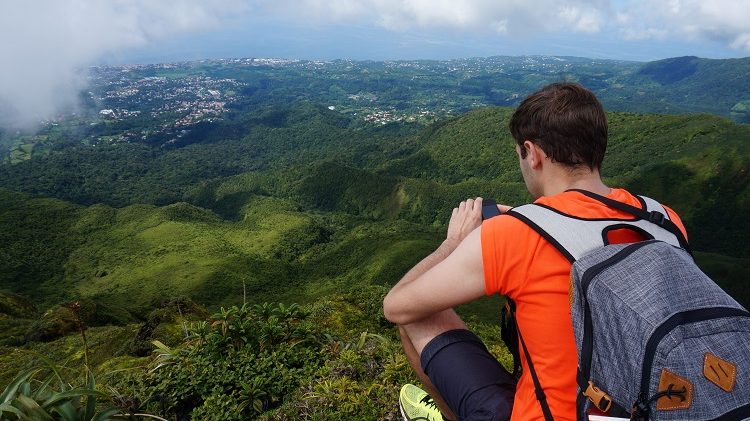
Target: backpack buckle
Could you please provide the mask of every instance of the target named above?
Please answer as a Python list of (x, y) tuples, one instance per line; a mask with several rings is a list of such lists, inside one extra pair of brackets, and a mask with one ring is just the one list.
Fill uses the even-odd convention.
[(612, 405), (612, 398), (606, 393), (594, 385), (593, 381), (589, 380), (587, 389), (583, 393), (584, 396), (588, 397), (596, 408), (605, 413), (607, 413), (611, 409)]
[(650, 213), (649, 211), (649, 216), (648, 220), (651, 222), (656, 224), (660, 226), (664, 225), (666, 219), (664, 215), (664, 214), (661, 213), (657, 211), (651, 211)]

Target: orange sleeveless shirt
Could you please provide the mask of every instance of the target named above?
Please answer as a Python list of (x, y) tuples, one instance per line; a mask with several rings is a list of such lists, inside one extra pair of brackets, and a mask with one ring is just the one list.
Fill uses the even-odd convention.
[[(483, 222), (481, 229), (482, 253), (486, 295), (503, 294), (514, 300), (517, 307), (517, 322), (525, 341), (555, 420), (575, 420), (576, 377), (577, 357), (571, 318), (569, 298), (571, 264), (558, 250), (525, 224), (512, 216), (502, 215)], [(571, 191), (548, 197), (543, 197), (534, 202), (549, 206), (569, 215), (585, 218), (633, 218), (630, 214), (611, 208), (578, 192)], [(517, 387), (511, 421), (544, 419), (525, 360), (522, 355), (521, 362), (523, 372)], [(607, 197), (641, 208), (641, 201), (623, 189), (612, 189)], [(642, 240), (634, 231), (614, 231), (615, 237), (610, 236), (611, 243), (630, 243)], [(685, 233), (684, 226), (672, 209), (667, 208), (670, 219)]]

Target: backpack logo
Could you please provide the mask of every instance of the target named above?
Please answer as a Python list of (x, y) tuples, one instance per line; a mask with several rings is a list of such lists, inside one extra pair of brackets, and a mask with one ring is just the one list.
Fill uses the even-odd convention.
[(730, 392), (734, 389), (736, 382), (736, 365), (717, 356), (711, 353), (705, 353), (703, 373), (708, 380), (726, 392)]
[(693, 386), (690, 381), (666, 369), (662, 369), (657, 395), (661, 395), (657, 400), (657, 410), (668, 410), (685, 409), (689, 408), (693, 400)]

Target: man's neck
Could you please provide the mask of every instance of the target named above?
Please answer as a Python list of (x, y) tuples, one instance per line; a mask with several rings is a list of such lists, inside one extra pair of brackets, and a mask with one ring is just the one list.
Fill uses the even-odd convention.
[(548, 196), (555, 195), (571, 189), (575, 189), (586, 190), (604, 196), (608, 195), (612, 190), (603, 183), (598, 170), (571, 173), (568, 169), (560, 169), (549, 175), (548, 182), (544, 184), (543, 195)]

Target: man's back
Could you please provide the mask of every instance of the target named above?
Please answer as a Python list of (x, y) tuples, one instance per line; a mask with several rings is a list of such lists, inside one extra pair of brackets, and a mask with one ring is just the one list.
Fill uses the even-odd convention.
[[(481, 236), (486, 294), (498, 293), (508, 295), (516, 304), (518, 325), (528, 348), (537, 373), (555, 419), (575, 420), (576, 372), (577, 360), (570, 315), (569, 291), (570, 287), (570, 262), (550, 243), (518, 219), (508, 216), (503, 216), (483, 222)], [(608, 207), (597, 201), (577, 192), (566, 192), (553, 196), (540, 198), (535, 203), (553, 208), (560, 212), (582, 218), (599, 218), (632, 219), (631, 215)], [(533, 382), (529, 375), (526, 360), (522, 357), (523, 374), (516, 389), (512, 420), (543, 419), (541, 408), (535, 394)], [(610, 243), (627, 243), (643, 240), (638, 233), (623, 230), (611, 232)], [(608, 197), (641, 208), (641, 202), (625, 190), (612, 189)], [(668, 209), (670, 218), (684, 231), (682, 224), (676, 214)]]

